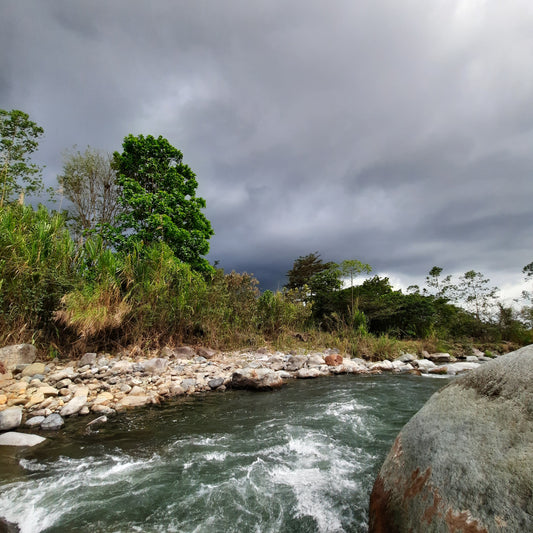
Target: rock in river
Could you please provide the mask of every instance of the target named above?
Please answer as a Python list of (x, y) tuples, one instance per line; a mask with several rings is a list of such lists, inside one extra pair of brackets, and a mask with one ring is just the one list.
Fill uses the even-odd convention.
[(45, 438), (38, 435), (33, 434), (29, 434), (17, 432), (7, 432), (0, 435), (0, 445), (13, 446), (25, 447), (29, 447), (34, 446), (46, 440)]
[(261, 391), (267, 391), (282, 387), (283, 381), (278, 373), (269, 369), (261, 369), (245, 368), (233, 373), (230, 386), (235, 389), (247, 389)]
[(398, 436), (377, 477), (370, 500), (370, 533), (420, 531), (478, 533), (533, 531), (533, 344), (517, 351), (498, 358), (459, 378), (431, 397), (424, 407), (407, 423)]
[(46, 417), (41, 424), (41, 429), (46, 430), (58, 430), (64, 425), (64, 421), (60, 415), (56, 413), (53, 413)]

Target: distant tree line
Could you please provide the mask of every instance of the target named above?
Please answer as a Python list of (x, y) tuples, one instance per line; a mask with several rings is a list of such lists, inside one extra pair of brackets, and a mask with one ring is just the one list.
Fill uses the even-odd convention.
[[(450, 275), (442, 276), (443, 268), (435, 266), (431, 268), (425, 280), (425, 286), (411, 285), (404, 294), (401, 290), (394, 290), (387, 277), (373, 276), (354, 286), (354, 278), (371, 272), (371, 266), (356, 260), (344, 260), (340, 264), (322, 261), (318, 251), (295, 259), (292, 269), (288, 271), (286, 288), (299, 291), (304, 301), (312, 307), (312, 317), (316, 326), (328, 330), (336, 330), (340, 324), (377, 335), (385, 334), (400, 338), (425, 338), (435, 335), (441, 338), (473, 338), (483, 341), (504, 339), (520, 343), (531, 342), (532, 305), (524, 305), (520, 311), (505, 305), (497, 299), (498, 288), (490, 285), (490, 280), (481, 273), (473, 270), (467, 271), (456, 280)], [(523, 272), (527, 281), (533, 277), (533, 263), (524, 267)], [(532, 293), (524, 291), (523, 298), (532, 304)], [(349, 280), (349, 287), (342, 288), (345, 279)]]

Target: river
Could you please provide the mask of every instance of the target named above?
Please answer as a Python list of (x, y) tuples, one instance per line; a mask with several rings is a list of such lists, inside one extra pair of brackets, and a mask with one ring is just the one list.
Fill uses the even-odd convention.
[(85, 434), (86, 417), (67, 421), (67, 429), (49, 436), (49, 440), (38, 447), (22, 452), (10, 447), (0, 447), (0, 515), (18, 524), (23, 533), (51, 532), (243, 532), (367, 532), (367, 506), (374, 479), (397, 433), (430, 396), (450, 380), (412, 376), (359, 376), (347, 375), (290, 382), (279, 391), (268, 393), (233, 391), (188, 397), (164, 406), (121, 414), (93, 433)]

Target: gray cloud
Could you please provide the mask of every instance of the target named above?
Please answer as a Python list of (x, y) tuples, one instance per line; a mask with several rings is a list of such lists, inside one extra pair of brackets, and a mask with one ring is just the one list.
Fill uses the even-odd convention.
[(0, 8), (0, 106), (26, 110), (47, 131), (38, 156), (47, 165), (46, 178), (51, 185), (61, 168), (61, 152), (76, 143), (116, 151), (127, 133), (163, 135), (183, 151), (185, 159), (199, 176), (199, 193), (208, 200), (206, 213), (215, 228), (210, 257), (226, 268), (255, 272), (264, 287), (278, 287), (296, 257), (319, 249), (325, 259), (359, 258), (380, 270), (421, 281), (434, 263), (453, 271), (480, 270), (496, 280), (520, 279), (520, 268), (533, 259), (531, 198), (533, 191), (533, 72), (529, 66), (533, 51), (533, 16), (528, 1), (458, 0), (446, 3), (336, 0), (326, 6), (323, 1), (157, 1), (23, 1), (7, 0)]

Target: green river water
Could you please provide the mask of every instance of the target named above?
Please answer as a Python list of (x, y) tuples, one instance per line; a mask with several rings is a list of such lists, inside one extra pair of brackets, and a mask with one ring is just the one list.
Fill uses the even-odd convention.
[(46, 442), (32, 449), (21, 451), (11, 447), (0, 447), (0, 515), (18, 524), (23, 533), (58, 532), (360, 532), (367, 531), (369, 497), (375, 477), (395, 437), (401, 428), (432, 394), (447, 383), (447, 379), (407, 376), (347, 376), (292, 381), (278, 391), (269, 393), (233, 391), (188, 397), (164, 406), (120, 414), (96, 432), (86, 435), (84, 429), (90, 417), (67, 420), (67, 429), (50, 435)]

